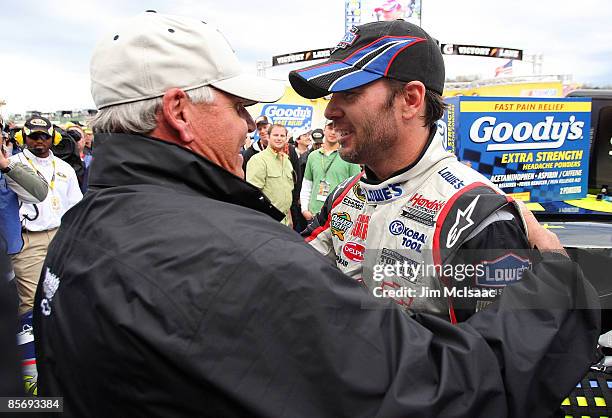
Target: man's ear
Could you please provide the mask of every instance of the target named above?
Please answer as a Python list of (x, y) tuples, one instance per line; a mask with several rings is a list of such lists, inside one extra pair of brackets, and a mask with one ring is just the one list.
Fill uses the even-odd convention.
[(412, 81), (404, 85), (403, 91), (401, 97), (402, 101), (401, 102), (402, 118), (407, 119), (411, 119), (420, 114), (420, 112), (424, 112), (424, 107), (426, 87), (419, 81)]
[(162, 99), (162, 107), (161, 111), (166, 129), (173, 130), (182, 143), (187, 144), (191, 143), (194, 139), (191, 126), (189, 121), (191, 120), (190, 115), (193, 110), (191, 101), (185, 92), (177, 88), (173, 88), (166, 91)]

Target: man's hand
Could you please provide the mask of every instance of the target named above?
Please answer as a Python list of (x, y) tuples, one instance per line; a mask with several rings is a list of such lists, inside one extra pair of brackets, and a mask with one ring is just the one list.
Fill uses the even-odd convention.
[(311, 221), (312, 220), (314, 216), (313, 215), (310, 211), (306, 210), (307, 211), (303, 211), (302, 214), (307, 221)]
[(542, 252), (556, 252), (568, 256), (568, 255), (557, 236), (552, 232), (541, 226), (531, 211), (526, 206), (523, 202), (516, 200), (521, 210), (527, 226), (527, 233), (530, 244)]

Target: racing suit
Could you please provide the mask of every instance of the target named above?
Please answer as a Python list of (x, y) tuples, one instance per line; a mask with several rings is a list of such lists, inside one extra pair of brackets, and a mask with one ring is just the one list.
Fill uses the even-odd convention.
[(520, 280), (523, 271), (531, 266), (533, 255), (526, 252), (529, 247), (524, 222), (516, 203), (480, 174), (457, 160), (455, 156), (444, 149), (441, 138), (433, 130), (422, 153), (414, 163), (383, 181), (378, 181), (369, 170), (342, 183), (328, 198), (321, 211), (302, 234), (319, 252), (333, 259), (344, 273), (362, 282), (377, 296), (387, 296), (410, 311), (422, 311), (444, 316), (454, 322), (464, 320), (493, 301), (507, 284)]

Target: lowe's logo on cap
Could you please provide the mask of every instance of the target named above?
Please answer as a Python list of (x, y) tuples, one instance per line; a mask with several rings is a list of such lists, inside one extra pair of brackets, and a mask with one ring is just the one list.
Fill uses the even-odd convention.
[(524, 271), (531, 267), (531, 263), (528, 259), (524, 259), (514, 254), (510, 253), (491, 261), (483, 261), (480, 263), (484, 268), (483, 274), (477, 275), (477, 285), (487, 287), (502, 287), (521, 280)]
[(566, 140), (574, 141), (583, 138), (584, 121), (577, 121), (573, 114), (567, 121), (556, 121), (554, 116), (547, 116), (544, 121), (533, 124), (527, 121), (514, 124), (507, 122), (497, 123), (496, 116), (484, 116), (477, 119), (472, 123), (469, 133), (470, 140), (475, 143), (488, 143), (486, 151), (495, 151), (550, 149), (556, 149), (562, 147)]

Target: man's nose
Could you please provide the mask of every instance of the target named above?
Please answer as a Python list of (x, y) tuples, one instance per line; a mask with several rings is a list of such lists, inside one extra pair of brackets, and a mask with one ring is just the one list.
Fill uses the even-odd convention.
[(336, 121), (335, 120), (340, 118), (343, 114), (342, 110), (339, 105), (337, 95), (333, 94), (324, 112), (325, 119)]

